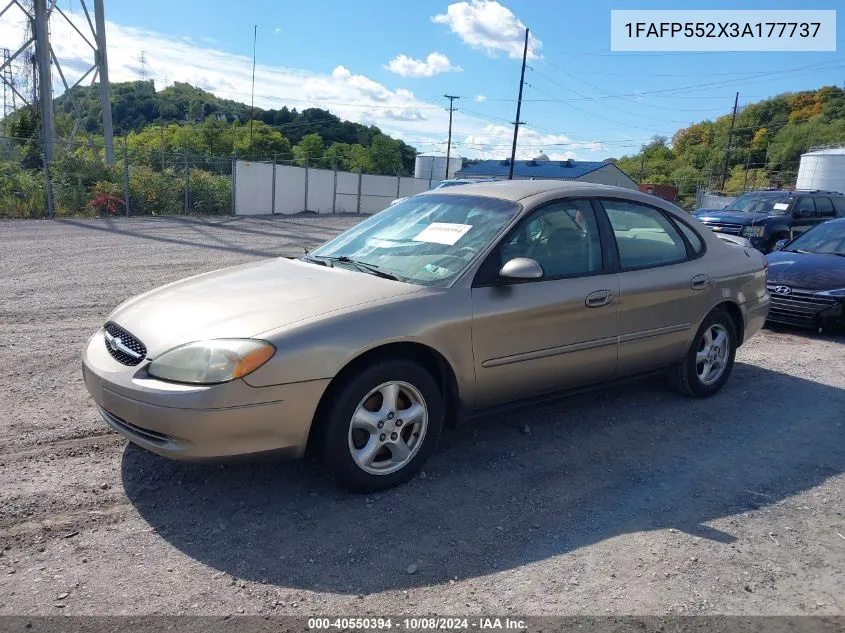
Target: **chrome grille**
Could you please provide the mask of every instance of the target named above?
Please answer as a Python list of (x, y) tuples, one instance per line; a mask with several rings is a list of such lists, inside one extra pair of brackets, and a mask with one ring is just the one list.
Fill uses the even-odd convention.
[(771, 299), (769, 317), (771, 321), (810, 326), (815, 325), (816, 316), (821, 312), (838, 304), (836, 298), (819, 295), (811, 291), (790, 288), (790, 294), (779, 294), (776, 289), (786, 287), (779, 284), (767, 284)]
[(113, 322), (109, 322), (103, 327), (107, 335), (105, 338), (105, 346), (110, 355), (122, 364), (132, 366), (137, 365), (146, 357), (147, 351), (143, 343), (130, 333)]
[(742, 233), (743, 225), (739, 224), (728, 223), (704, 220), (703, 223), (714, 231), (734, 235), (739, 235)]

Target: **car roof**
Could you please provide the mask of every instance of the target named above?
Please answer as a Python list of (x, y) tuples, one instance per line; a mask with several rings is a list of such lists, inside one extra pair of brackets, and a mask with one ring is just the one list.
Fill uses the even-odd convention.
[(477, 195), (515, 201), (521, 200), (538, 194), (557, 192), (563, 194), (576, 192), (580, 195), (594, 196), (609, 195), (623, 191), (627, 193), (635, 191), (633, 190), (607, 185), (575, 181), (553, 180), (500, 180), (468, 184), (453, 190), (449, 188), (422, 193), (418, 195)]

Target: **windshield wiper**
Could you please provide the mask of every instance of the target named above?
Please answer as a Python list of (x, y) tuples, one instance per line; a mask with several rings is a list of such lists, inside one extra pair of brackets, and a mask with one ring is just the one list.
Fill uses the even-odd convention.
[(781, 249), (785, 252), (793, 252), (801, 254), (807, 254), (810, 252), (809, 251), (798, 249)]
[(347, 256), (326, 256), (308, 255), (307, 258), (316, 261), (325, 260), (326, 265), (333, 265), (334, 262), (349, 264), (359, 270), (379, 277), (396, 281), (403, 280), (397, 275), (380, 269), (377, 265), (353, 259)]

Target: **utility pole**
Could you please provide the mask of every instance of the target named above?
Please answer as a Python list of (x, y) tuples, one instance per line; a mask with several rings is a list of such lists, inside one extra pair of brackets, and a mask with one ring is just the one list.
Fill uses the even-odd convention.
[(446, 166), (444, 179), (449, 179), (448, 171), (449, 173), (450, 155), (451, 145), (453, 113), (455, 109), (453, 105), (455, 100), (461, 98), (458, 96), (444, 94), (444, 97), (450, 100), (450, 105), (448, 109), (449, 113), (449, 121), (448, 136), (446, 158)]
[(739, 92), (736, 92), (731, 123), (729, 132), (728, 141), (725, 153), (725, 158), (721, 182), (720, 190), (723, 190), (727, 179), (727, 178), (732, 141), (732, 136), (736, 118), (738, 103)]
[(97, 50), (95, 54), (95, 62), (99, 75), (99, 86), (104, 134), (105, 160), (107, 165), (114, 165), (115, 161), (113, 141), (113, 126), (110, 95), (110, 84), (109, 80), (106, 41), (105, 22), (103, 4), (103, 0), (94, 0)]
[(252, 151), (253, 141), (253, 131), (254, 109), (254, 93), (255, 79), (256, 57), (257, 29), (257, 24), (254, 28), (253, 55), (252, 76), (251, 99), (249, 139), (250, 152)]
[(526, 65), (529, 31), (526, 27), (525, 36), (524, 48), (521, 71), (516, 116), (514, 123), (514, 130), (512, 150), (509, 168), (509, 180), (513, 179), (514, 164), (517, 144), (519, 126), (521, 123), (520, 118), (524, 81), (524, 77)]

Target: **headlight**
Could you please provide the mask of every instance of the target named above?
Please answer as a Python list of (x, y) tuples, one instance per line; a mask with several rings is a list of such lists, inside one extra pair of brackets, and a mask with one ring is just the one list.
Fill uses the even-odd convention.
[(742, 229), (742, 235), (746, 237), (762, 237), (765, 233), (765, 226), (747, 226)]
[(194, 342), (174, 348), (155, 359), (148, 367), (149, 374), (160, 379), (177, 382), (199, 384), (210, 384), (226, 382), (245, 376), (256, 370), (270, 359), (276, 351), (273, 345), (265, 341), (246, 339), (219, 339)]

